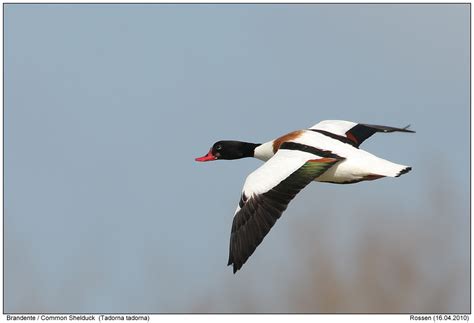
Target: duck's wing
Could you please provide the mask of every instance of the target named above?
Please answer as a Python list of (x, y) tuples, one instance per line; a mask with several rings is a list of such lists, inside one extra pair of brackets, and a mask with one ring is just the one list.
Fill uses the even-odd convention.
[(410, 124), (402, 128), (398, 128), (394, 127), (368, 124), (356, 123), (348, 121), (338, 120), (324, 120), (311, 127), (310, 130), (316, 131), (351, 145), (357, 148), (368, 138), (377, 132), (382, 132), (386, 133), (393, 132), (404, 132), (413, 133), (416, 131), (409, 130)]
[(342, 158), (328, 151), (317, 150), (318, 154), (308, 152), (308, 146), (294, 143), (288, 142), (282, 144), (277, 153), (263, 165), (248, 176), (245, 182), (240, 200), (234, 216), (231, 233), (228, 265), (233, 264), (234, 273), (241, 268), (264, 238), (298, 192), (316, 178), (327, 170)]

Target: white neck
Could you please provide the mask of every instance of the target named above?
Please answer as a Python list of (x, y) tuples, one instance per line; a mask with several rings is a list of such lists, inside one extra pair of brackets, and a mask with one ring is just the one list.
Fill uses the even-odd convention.
[(263, 161), (266, 161), (270, 159), (274, 155), (273, 150), (273, 141), (269, 141), (255, 148), (254, 153), (254, 157)]

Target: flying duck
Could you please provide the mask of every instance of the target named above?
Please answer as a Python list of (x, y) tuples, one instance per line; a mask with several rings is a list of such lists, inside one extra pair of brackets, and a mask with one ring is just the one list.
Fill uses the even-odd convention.
[(233, 273), (237, 272), (252, 254), (299, 191), (313, 181), (341, 184), (347, 184), (387, 177), (397, 177), (410, 171), (411, 167), (390, 162), (358, 148), (366, 139), (378, 132), (399, 132), (414, 133), (408, 126), (401, 128), (357, 123), (339, 120), (324, 120), (307, 129), (294, 131), (262, 144), (227, 140), (215, 142), (206, 156), (194, 159), (201, 162), (223, 159), (228, 161), (252, 156), (266, 162), (246, 178), (241, 197), (234, 215), (231, 232), (228, 265), (233, 265)]

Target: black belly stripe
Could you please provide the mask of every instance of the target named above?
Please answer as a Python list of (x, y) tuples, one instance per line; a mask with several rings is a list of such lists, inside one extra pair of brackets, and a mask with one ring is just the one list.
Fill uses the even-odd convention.
[(309, 129), (309, 130), (320, 133), (329, 137), (350, 145), (355, 147), (358, 148), (358, 145), (351, 140), (346, 137), (339, 135), (337, 135), (327, 131), (316, 129)]
[(340, 159), (338, 160), (344, 159), (344, 158), (335, 154), (330, 151), (326, 150), (323, 150), (310, 146), (294, 142), (284, 142), (280, 147), (279, 149), (296, 150), (307, 152), (316, 155), (320, 157), (331, 158)]

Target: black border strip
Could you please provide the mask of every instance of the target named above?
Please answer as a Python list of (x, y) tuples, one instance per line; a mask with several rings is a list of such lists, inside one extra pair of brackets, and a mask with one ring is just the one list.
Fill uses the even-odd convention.
[(313, 154), (320, 157), (328, 158), (332, 158), (340, 160), (344, 159), (346, 159), (342, 157), (327, 150), (322, 150), (315, 147), (302, 144), (294, 142), (284, 142), (280, 147), (279, 149), (294, 150), (302, 151), (305, 152)]
[(335, 134), (324, 130), (316, 129), (307, 129), (309, 130), (320, 133), (333, 139), (335, 139), (342, 142), (350, 145), (356, 148), (358, 148), (358, 147), (357, 143), (353, 143), (355, 142), (351, 140), (346, 137), (338, 135)]

